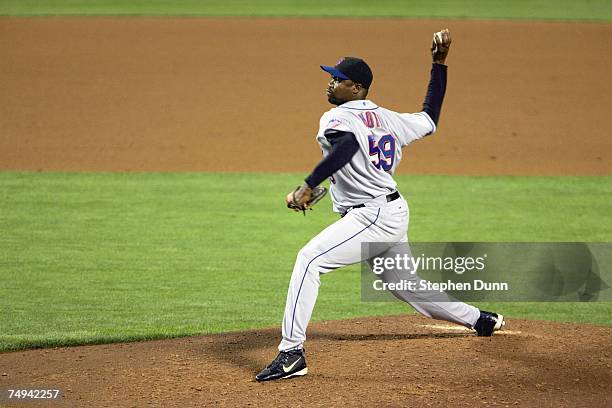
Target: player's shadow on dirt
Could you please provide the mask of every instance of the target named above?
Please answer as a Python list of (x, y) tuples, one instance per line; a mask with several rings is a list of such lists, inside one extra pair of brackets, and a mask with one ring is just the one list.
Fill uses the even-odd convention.
[(403, 340), (413, 340), (430, 339), (449, 338), (474, 336), (474, 334), (466, 332), (448, 332), (426, 333), (405, 333), (399, 334), (395, 333), (353, 334), (329, 332), (314, 332), (308, 336), (310, 340), (325, 340), (348, 341), (380, 341)]
[[(277, 328), (244, 332), (230, 333), (214, 336), (214, 341), (205, 347), (202, 352), (220, 361), (226, 362), (250, 372), (255, 373), (267, 365), (277, 354), (276, 347), (280, 339), (280, 334)], [(345, 333), (322, 331), (314, 329), (308, 335), (309, 342), (326, 341), (387, 341), (456, 338), (474, 336), (474, 334), (466, 332), (441, 332), (419, 333), (373, 333), (367, 334)]]

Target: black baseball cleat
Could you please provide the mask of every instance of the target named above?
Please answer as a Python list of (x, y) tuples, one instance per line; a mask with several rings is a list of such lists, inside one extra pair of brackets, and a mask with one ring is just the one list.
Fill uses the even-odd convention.
[(480, 316), (474, 327), (476, 331), (478, 336), (483, 336), (488, 337), (492, 336), (493, 332), (499, 330), (504, 329), (505, 323), (503, 315), (485, 311), (480, 311)]
[(308, 371), (304, 353), (304, 349), (288, 351), (281, 351), (275, 359), (255, 377), (257, 381), (268, 381), (306, 375)]

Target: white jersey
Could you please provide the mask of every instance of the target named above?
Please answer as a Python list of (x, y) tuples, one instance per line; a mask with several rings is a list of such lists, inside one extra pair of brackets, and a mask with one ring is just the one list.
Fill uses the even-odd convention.
[(413, 113), (399, 113), (380, 107), (368, 100), (358, 100), (345, 103), (326, 112), (321, 116), (317, 140), (325, 157), (331, 150), (331, 145), (324, 134), (329, 129), (354, 133), (360, 148), (347, 164), (333, 174), (330, 185), (330, 195), (336, 212), (343, 213), (351, 207), (367, 202), (377, 197), (396, 191), (396, 184), (392, 176), (402, 157), (402, 148), (412, 142), (435, 132), (436, 128), (431, 118), (425, 112)]

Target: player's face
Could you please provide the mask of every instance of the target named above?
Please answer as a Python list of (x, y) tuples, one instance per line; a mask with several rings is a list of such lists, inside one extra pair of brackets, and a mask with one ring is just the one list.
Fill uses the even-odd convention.
[(330, 103), (338, 106), (346, 102), (356, 99), (356, 85), (353, 81), (349, 80), (343, 80), (336, 77), (332, 77), (329, 82), (326, 93)]

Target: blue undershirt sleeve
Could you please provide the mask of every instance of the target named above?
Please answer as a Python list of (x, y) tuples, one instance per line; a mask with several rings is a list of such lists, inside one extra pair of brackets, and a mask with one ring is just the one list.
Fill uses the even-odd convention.
[(439, 64), (434, 63), (432, 66), (430, 79), (427, 92), (423, 106), (423, 111), (427, 113), (437, 126), (445, 93), (447, 80), (447, 65)]
[(329, 130), (324, 133), (332, 146), (331, 152), (317, 165), (313, 171), (305, 180), (309, 187), (314, 188), (341, 168), (348, 163), (359, 149), (359, 144), (354, 134), (349, 132)]

